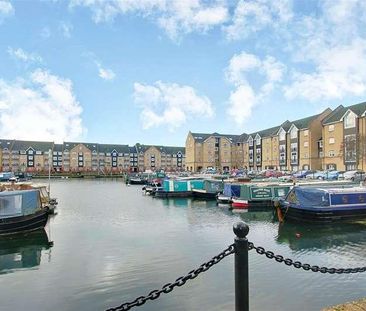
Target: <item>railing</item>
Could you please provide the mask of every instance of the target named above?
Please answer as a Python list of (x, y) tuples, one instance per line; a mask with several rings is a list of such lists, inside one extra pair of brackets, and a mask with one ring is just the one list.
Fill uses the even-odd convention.
[(134, 300), (130, 302), (126, 302), (116, 307), (111, 307), (105, 311), (125, 311), (144, 304), (148, 301), (158, 299), (161, 294), (168, 294), (177, 287), (183, 286), (186, 282), (195, 278), (200, 274), (207, 271), (213, 266), (217, 264), (223, 259), (231, 254), (235, 254), (234, 262), (235, 284), (235, 311), (249, 311), (249, 277), (248, 252), (254, 249), (258, 255), (264, 255), (269, 259), (273, 259), (277, 262), (299, 269), (307, 271), (334, 274), (346, 274), (361, 273), (366, 271), (366, 266), (354, 268), (334, 268), (320, 267), (316, 265), (305, 264), (298, 261), (294, 261), (289, 258), (285, 258), (281, 255), (277, 255), (271, 251), (267, 251), (262, 247), (258, 247), (248, 241), (246, 237), (249, 232), (249, 228), (244, 222), (238, 222), (233, 226), (233, 230), (236, 236), (233, 243), (220, 253), (207, 262), (204, 263), (196, 269), (190, 271), (187, 275), (177, 278), (174, 282), (166, 284), (159, 289), (152, 290), (148, 295), (138, 297)]

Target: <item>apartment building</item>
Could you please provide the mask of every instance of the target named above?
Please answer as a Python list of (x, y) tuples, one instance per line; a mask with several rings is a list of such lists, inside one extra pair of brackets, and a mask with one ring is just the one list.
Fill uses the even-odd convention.
[(323, 149), (323, 153), (321, 155), (323, 169), (351, 170), (356, 169), (366, 169), (366, 126), (365, 121), (366, 107), (366, 103), (357, 104), (345, 107), (342, 105), (338, 106), (328, 117), (324, 119), (323, 124), (322, 139), (320, 143)]
[[(222, 171), (230, 170), (233, 166), (233, 150), (236, 158), (236, 151), (240, 152), (240, 147), (238, 150), (233, 148), (236, 144), (240, 136), (238, 135), (227, 135), (216, 133), (209, 134), (201, 133), (195, 133), (189, 132), (186, 141), (186, 169), (192, 171), (199, 171), (212, 168)], [(236, 161), (234, 167), (237, 163), (237, 159)]]
[(65, 142), (62, 144), (56, 144), (52, 142), (25, 141), (15, 140), (0, 140), (0, 171), (28, 172), (46, 172), (50, 169), (53, 172), (67, 172), (74, 173), (87, 172), (97, 174), (114, 174), (124, 172), (134, 172), (143, 171), (147, 169), (154, 170), (162, 170), (173, 171), (185, 169), (185, 147), (148, 146), (137, 144), (134, 146), (111, 144), (105, 144), (74, 142)]

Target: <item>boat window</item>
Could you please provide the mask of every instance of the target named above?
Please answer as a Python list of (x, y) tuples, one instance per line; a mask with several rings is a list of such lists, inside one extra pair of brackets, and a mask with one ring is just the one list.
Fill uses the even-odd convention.
[(11, 196), (6, 196), (0, 197), (0, 216), (9, 216), (20, 215), (22, 211), (22, 196), (20, 195), (13, 195)]

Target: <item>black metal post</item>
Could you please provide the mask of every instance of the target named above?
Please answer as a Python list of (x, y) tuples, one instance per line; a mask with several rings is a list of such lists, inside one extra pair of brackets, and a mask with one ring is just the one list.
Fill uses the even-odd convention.
[(235, 304), (235, 311), (249, 311), (249, 282), (248, 259), (248, 241), (246, 237), (249, 231), (249, 226), (242, 222), (239, 222), (233, 225), (233, 230), (236, 236), (235, 239)]

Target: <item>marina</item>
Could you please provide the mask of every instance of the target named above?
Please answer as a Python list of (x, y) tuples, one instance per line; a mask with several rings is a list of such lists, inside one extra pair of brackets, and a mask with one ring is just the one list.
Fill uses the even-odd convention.
[[(151, 290), (173, 280), (212, 257), (233, 242), (232, 225), (238, 221), (245, 221), (250, 227), (249, 237), (250, 241), (288, 257), (321, 266), (351, 267), (364, 265), (366, 224), (361, 222), (356, 225), (339, 224), (335, 227), (331, 225), (321, 228), (299, 223), (279, 223), (273, 208), (260, 208), (240, 214), (233, 213), (227, 208), (216, 207), (216, 201), (185, 198), (154, 199), (141, 194), (141, 185), (126, 186), (121, 180), (93, 180), (51, 180), (52, 196), (57, 197), (59, 203), (57, 215), (51, 216), (45, 231), (53, 244), (52, 248), (43, 247), (43, 242), (38, 243), (40, 256), (36, 265), (21, 268), (6, 266), (2, 271), (0, 286), (2, 294), (2, 310), (20, 310), (25, 304), (33, 310), (102, 310), (147, 293)], [(286, 267), (250, 251), (249, 256), (250, 282), (250, 306), (252, 310), (265, 311), (270, 304), (272, 310), (320, 310), (325, 307), (363, 298), (365, 294), (366, 275), (323, 275)], [(170, 294), (141, 306), (138, 310), (234, 310), (234, 288), (233, 257), (226, 258), (218, 265)], [(16, 249), (6, 255), (18, 259), (21, 252)], [(0, 257), (0, 264), (5, 264), (4, 257)]]

